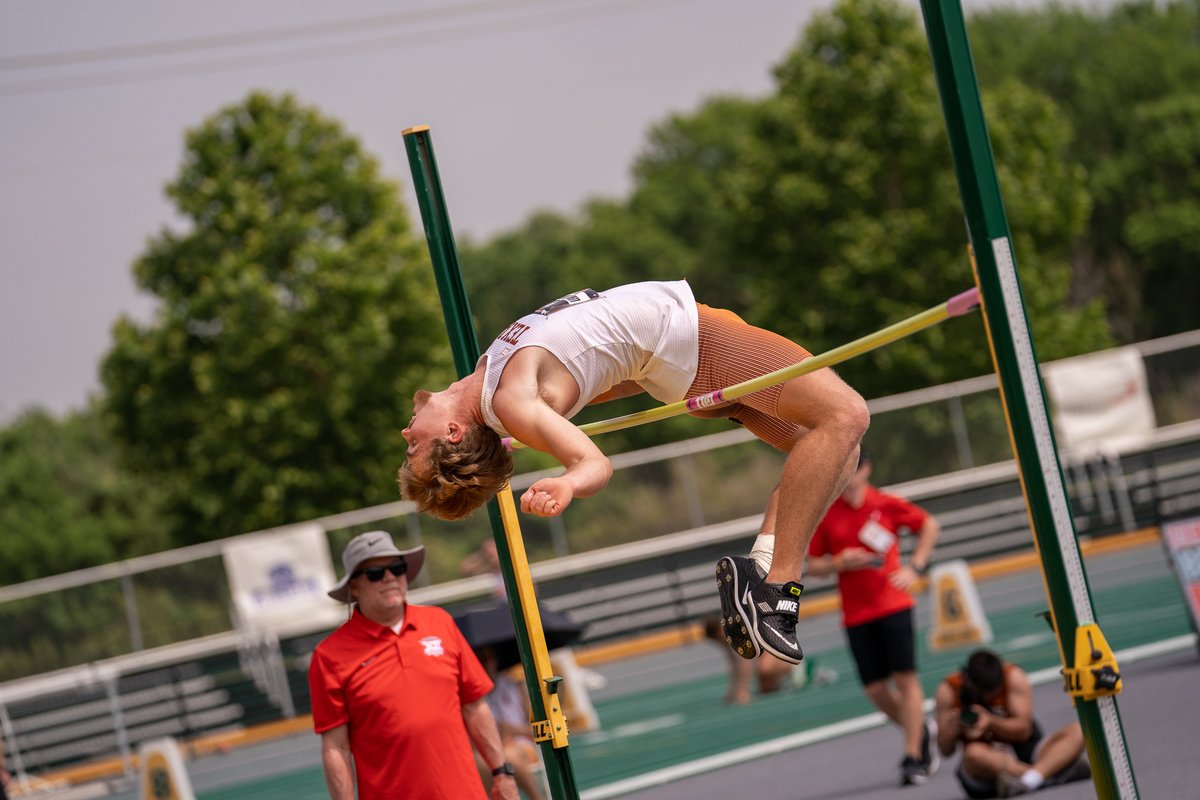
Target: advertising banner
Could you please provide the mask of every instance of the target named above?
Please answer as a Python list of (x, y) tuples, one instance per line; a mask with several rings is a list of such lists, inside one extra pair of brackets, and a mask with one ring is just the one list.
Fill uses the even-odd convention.
[(255, 534), (229, 542), (222, 551), (239, 627), (268, 630), (334, 627), (346, 619), (346, 609), (325, 594), (337, 582), (324, 530), (316, 523), (306, 523), (270, 532)]

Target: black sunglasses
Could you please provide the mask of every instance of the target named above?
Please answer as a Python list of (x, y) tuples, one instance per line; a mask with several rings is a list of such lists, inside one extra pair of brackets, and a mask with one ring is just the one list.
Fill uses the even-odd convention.
[(390, 572), (394, 577), (399, 577), (407, 574), (408, 567), (406, 560), (399, 560), (388, 565), (365, 567), (354, 571), (351, 575), (351, 581), (361, 575), (365, 575), (370, 582), (378, 582), (383, 579), (385, 572)]

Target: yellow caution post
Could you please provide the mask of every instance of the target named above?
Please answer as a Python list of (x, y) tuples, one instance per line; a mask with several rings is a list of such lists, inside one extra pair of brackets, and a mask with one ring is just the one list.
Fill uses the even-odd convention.
[(140, 745), (138, 756), (140, 771), (140, 800), (196, 800), (179, 746), (175, 739), (170, 737), (163, 737), (145, 741)]
[(936, 651), (987, 644), (992, 640), (992, 630), (983, 609), (975, 583), (966, 560), (959, 559), (937, 564), (930, 573), (929, 580), (930, 591), (933, 602), (933, 624), (929, 634), (929, 646), (932, 651)]

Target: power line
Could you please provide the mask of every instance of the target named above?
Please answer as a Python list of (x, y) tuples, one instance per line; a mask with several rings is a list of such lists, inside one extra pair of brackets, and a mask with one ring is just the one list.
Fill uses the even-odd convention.
[(0, 97), (117, 85), (364, 54), (409, 46), (428, 45), (504, 32), (518, 32), (587, 19), (605, 18), (658, 7), (695, 3), (703, 0), (598, 0), (582, 7), (562, 8), (562, 0), (508, 0), (504, 2), (481, 2), (433, 12), (412, 12), (319, 25), (309, 25), (153, 43), (0, 59), (0, 69), (30, 69), (34, 63), (13, 64), (19, 61), (46, 60), (37, 66), (55, 66), (171, 54), (184, 50), (200, 50), (313, 36), (366, 27), (378, 27), (384, 18), (394, 25), (402, 17), (411, 23), (424, 13), (426, 19), (478, 12), (497, 7), (552, 5), (549, 10), (528, 12), (522, 16), (365, 38), (334, 44), (296, 48), (282, 52), (262, 53), (91, 74), (0, 82)]
[(486, 0), (450, 7), (397, 13), (361, 18), (289, 26), (232, 33), (189, 37), (180, 39), (25, 55), (0, 57), (0, 71), (6, 71), (74, 65), (176, 54), (185, 52), (334, 35), (360, 30), (418, 23), (512, 7), (544, 4), (555, 0)]

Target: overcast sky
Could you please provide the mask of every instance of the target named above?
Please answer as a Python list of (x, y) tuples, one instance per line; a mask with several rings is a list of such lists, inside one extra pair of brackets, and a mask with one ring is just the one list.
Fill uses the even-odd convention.
[(430, 124), (454, 231), (481, 238), (516, 226), (539, 207), (571, 212), (591, 196), (622, 197), (630, 187), (629, 170), (649, 126), (714, 94), (763, 95), (771, 86), (770, 69), (796, 41), (812, 10), (830, 6), (826, 0), (451, 0), (396, 3), (383, 0), (211, 0), (189, 4), (140, 0), (0, 0), (0, 425), (34, 404), (58, 414), (81, 407), (98, 386), (97, 364), (110, 345), (110, 327), (122, 312), (147, 320), (153, 303), (133, 286), (130, 267), (151, 234), (175, 219), (161, 189), (178, 171), (185, 131), (255, 89), (290, 93), (344, 124), (400, 185), (414, 221), (418, 218), (401, 132), (412, 125)]

